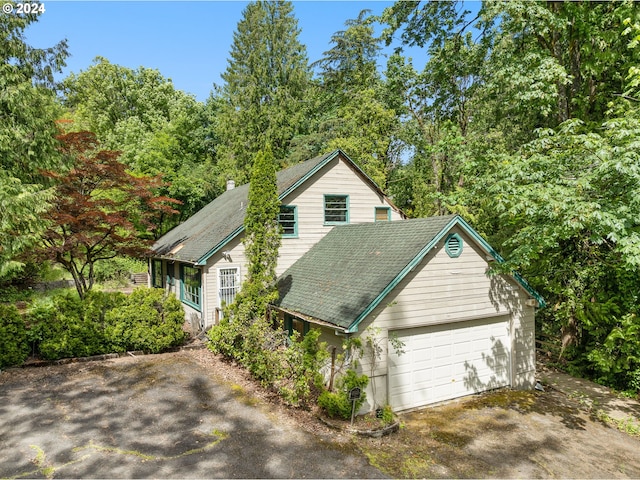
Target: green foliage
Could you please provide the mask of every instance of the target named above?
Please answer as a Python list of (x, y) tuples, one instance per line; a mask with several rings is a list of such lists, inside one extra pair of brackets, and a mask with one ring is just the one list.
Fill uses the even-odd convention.
[(45, 216), (48, 226), (42, 237), (37, 253), (58, 263), (72, 275), (78, 294), (82, 297), (92, 289), (96, 279), (95, 264), (121, 255), (138, 256), (144, 254), (152, 242), (147, 236), (157, 227), (155, 220), (174, 211), (170, 205), (175, 204), (176, 200), (158, 196), (156, 192), (158, 186), (162, 183), (158, 177), (153, 178), (132, 175), (118, 159), (119, 152), (100, 150), (96, 137), (93, 133), (84, 131), (65, 134), (59, 137), (65, 157), (71, 159), (73, 167), (65, 172), (45, 172), (55, 185), (56, 197)]
[(390, 405), (385, 405), (382, 410), (381, 421), (385, 424), (391, 424), (394, 420), (394, 414), (392, 409)]
[(381, 75), (377, 68), (377, 62), (381, 47), (381, 39), (374, 36), (374, 19), (368, 10), (362, 10), (357, 18), (345, 22), (347, 28), (334, 34), (331, 39), (332, 48), (323, 54), (323, 58), (312, 65), (320, 68), (321, 91), (318, 126), (306, 140), (309, 144), (320, 143), (319, 150), (323, 152), (340, 148), (371, 178), (381, 187), (385, 187), (395, 159), (391, 147), (398, 123), (398, 117), (387, 102)]
[(311, 81), (311, 70), (308, 64), (306, 49), (299, 41), (299, 30), (293, 12), (293, 4), (289, 1), (250, 2), (243, 12), (242, 19), (238, 22), (226, 70), (222, 75), (225, 84), (216, 88), (216, 96), (211, 100), (216, 106), (216, 120), (213, 131), (220, 144), (217, 146), (218, 172), (221, 181), (231, 178), (242, 184), (247, 180), (253, 158), (266, 144), (270, 144), (275, 157), (282, 162), (288, 157), (292, 141), (296, 136), (308, 133), (308, 104), (314, 104), (307, 99)]
[(191, 215), (211, 199), (216, 192), (213, 164), (213, 149), (210, 144), (212, 119), (207, 107), (189, 95), (175, 89), (170, 79), (166, 79), (156, 70), (143, 67), (134, 70), (110, 63), (106, 58), (98, 57), (88, 69), (77, 74), (71, 74), (64, 82), (66, 89), (65, 106), (72, 111), (73, 128), (91, 130), (106, 148), (122, 152), (121, 159), (134, 173), (151, 176), (162, 175), (166, 184), (160, 188), (158, 193), (181, 201), (180, 217), (169, 215), (162, 218), (162, 233), (177, 221)]
[(159, 289), (138, 288), (129, 296), (116, 292), (91, 292), (81, 301), (77, 295), (68, 293), (54, 297), (51, 301), (37, 304), (28, 312), (27, 319), (29, 325), (28, 338), (35, 353), (39, 353), (42, 358), (53, 360), (66, 357), (80, 357), (106, 353), (139, 350), (155, 353), (180, 344), (184, 341), (186, 334), (182, 328), (184, 321), (184, 312), (181, 304), (172, 294), (167, 296)]
[(29, 352), (29, 347), (27, 341), (27, 333), (24, 321), (22, 317), (15, 306), (11, 305), (0, 304), (0, 369), (4, 368), (8, 366), (20, 365), (27, 359)]
[[(318, 404), (330, 417), (348, 419), (351, 417), (353, 407), (356, 413), (364, 403), (366, 399), (366, 394), (364, 390), (369, 382), (368, 376), (364, 374), (359, 375), (355, 370), (349, 368), (345, 373), (336, 383), (336, 390), (333, 392), (323, 391), (318, 398)], [(354, 388), (361, 388), (361, 395), (360, 399), (356, 400), (354, 406), (353, 401), (349, 400), (349, 392)]]
[(186, 337), (186, 333), (182, 328), (184, 321), (184, 312), (181, 304), (173, 294), (167, 295), (160, 289), (137, 288), (129, 297), (124, 305), (116, 307), (105, 313), (105, 321), (107, 325), (107, 335), (115, 351), (140, 350), (147, 352), (156, 353), (181, 344)]
[(0, 278), (23, 267), (23, 259), (18, 256), (34, 245), (45, 226), (42, 216), (52, 198), (52, 193), (47, 187), (40, 173), (42, 168), (58, 168), (62, 165), (61, 158), (56, 149), (55, 135), (57, 131), (55, 123), (56, 115), (54, 73), (60, 71), (67, 55), (66, 42), (61, 42), (53, 47), (44, 49), (33, 48), (26, 43), (24, 33), (27, 28), (38, 20), (38, 15), (0, 15), (0, 76), (1, 80), (0, 110), (0, 212)]
[(277, 189), (275, 160), (268, 146), (264, 152), (260, 151), (254, 159), (249, 190), (247, 210), (244, 223), (245, 233), (243, 240), (248, 265), (246, 278), (229, 311), (234, 318), (242, 318), (245, 323), (264, 316), (268, 305), (277, 299), (276, 275), (275, 271), (281, 239), (279, 225), (277, 220), (280, 206)]
[(592, 364), (595, 371), (596, 379), (600, 382), (620, 390), (627, 390), (634, 394), (640, 393), (640, 320), (636, 314), (627, 314), (612, 328), (602, 343), (598, 342), (587, 354), (587, 358)]
[(306, 404), (313, 397), (314, 393), (322, 389), (324, 382), (324, 378), (320, 372), (320, 368), (324, 365), (329, 356), (325, 342), (318, 342), (321, 334), (321, 329), (311, 329), (302, 340), (298, 340), (297, 335), (290, 341), (285, 353), (283, 375), (279, 380), (278, 387), (281, 394), (285, 400), (292, 404)]
[(288, 341), (286, 332), (275, 329), (265, 318), (259, 318), (248, 324), (233, 320), (224, 319), (209, 331), (209, 349), (213, 352), (234, 360), (244, 367), (264, 386), (275, 389), (284, 400), (293, 405), (305, 406), (314, 398), (314, 394), (322, 387), (323, 379), (319, 371), (328, 357), (325, 344), (318, 341), (321, 331), (313, 328), (300, 342), (295, 338)]
[(66, 293), (68, 294), (55, 297), (51, 303), (38, 305), (30, 311), (27, 318), (30, 326), (30, 340), (40, 339), (36, 347), (42, 358), (51, 360), (70, 357), (82, 357), (105, 353), (109, 351), (104, 332), (103, 326), (84, 315), (84, 305), (77, 295)]
[(107, 259), (96, 264), (94, 269), (96, 282), (119, 281), (128, 280), (132, 273), (143, 273), (147, 271), (147, 264), (145, 261), (129, 257), (118, 256), (111, 259)]

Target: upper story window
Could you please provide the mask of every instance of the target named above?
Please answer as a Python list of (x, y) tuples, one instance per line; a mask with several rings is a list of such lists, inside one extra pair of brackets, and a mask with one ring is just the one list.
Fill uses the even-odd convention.
[(383, 221), (390, 221), (391, 219), (391, 211), (390, 207), (375, 207), (375, 220), (376, 222)]
[(324, 195), (324, 224), (343, 224), (349, 222), (349, 199), (347, 195)]
[(282, 237), (297, 237), (298, 233), (297, 226), (297, 207), (289, 205), (280, 205), (280, 211), (278, 217), (278, 221), (282, 229)]
[(185, 265), (182, 265), (181, 270), (181, 278), (182, 282), (181, 295), (181, 300), (186, 303), (198, 309), (201, 309), (201, 273), (199, 269)]

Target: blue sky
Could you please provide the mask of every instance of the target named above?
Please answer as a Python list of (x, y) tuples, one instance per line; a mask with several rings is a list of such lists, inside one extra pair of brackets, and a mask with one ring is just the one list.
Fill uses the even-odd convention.
[[(101, 55), (111, 62), (134, 69), (142, 66), (159, 70), (164, 77), (171, 78), (176, 88), (195, 95), (202, 102), (208, 97), (214, 83), (221, 84), (220, 74), (225, 70), (234, 32), (248, 1), (54, 1), (44, 0), (45, 10), (38, 21), (26, 31), (27, 42), (34, 47), (49, 47), (66, 37), (68, 41), (70, 55), (62, 78), (72, 71), (76, 73), (90, 67), (94, 58)], [(294, 12), (301, 30), (300, 41), (305, 44), (311, 63), (321, 58), (323, 52), (330, 48), (330, 38), (336, 32), (344, 29), (346, 20), (356, 18), (361, 9), (370, 9), (375, 14), (381, 13), (385, 7), (392, 5), (392, 1), (333, 1), (295, 0)]]

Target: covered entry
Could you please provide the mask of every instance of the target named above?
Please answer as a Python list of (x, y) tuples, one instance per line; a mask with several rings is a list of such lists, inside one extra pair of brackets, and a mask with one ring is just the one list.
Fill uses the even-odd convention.
[(511, 375), (510, 354), (509, 315), (497, 317), (477, 319), (469, 321), (400, 330), (393, 333), (405, 344), (403, 355), (398, 355), (390, 344), (388, 360), (389, 403), (396, 410), (404, 410), (509, 385)]

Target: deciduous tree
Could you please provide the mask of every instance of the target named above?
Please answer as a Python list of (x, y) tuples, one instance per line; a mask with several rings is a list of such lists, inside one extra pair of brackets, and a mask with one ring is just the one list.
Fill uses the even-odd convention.
[(78, 293), (81, 298), (93, 287), (95, 280), (94, 263), (120, 255), (142, 256), (150, 244), (151, 233), (156, 226), (154, 220), (159, 214), (172, 212), (177, 200), (157, 196), (155, 192), (162, 184), (160, 179), (133, 175), (126, 171), (126, 166), (118, 160), (119, 152), (100, 150), (95, 134), (88, 132), (75, 132), (61, 135), (62, 152), (72, 163), (72, 167), (65, 172), (45, 171), (45, 175), (51, 179), (55, 186), (55, 198), (45, 216), (50, 225), (42, 237), (42, 244), (39, 253), (61, 264), (72, 276)]
[(164, 219), (158, 233), (163, 233), (178, 222), (187, 218), (213, 198), (220, 190), (215, 188), (214, 169), (214, 147), (210, 143), (212, 118), (204, 105), (190, 95), (175, 89), (171, 80), (164, 77), (156, 70), (143, 67), (132, 69), (111, 63), (106, 58), (98, 57), (88, 69), (77, 74), (72, 74), (64, 81), (65, 89), (64, 104), (69, 110), (68, 114), (74, 121), (73, 130), (88, 130), (95, 133), (103, 148), (121, 151), (120, 161), (128, 166), (134, 173), (150, 176), (161, 174), (167, 183), (161, 193), (181, 201), (179, 218), (174, 215)]
[(59, 168), (61, 159), (57, 151), (55, 137), (57, 130), (54, 121), (56, 117), (54, 73), (62, 68), (67, 54), (67, 46), (65, 40), (48, 49), (33, 48), (25, 42), (24, 31), (38, 19), (36, 13), (27, 15), (0, 14), (0, 250), (0, 278), (22, 266), (19, 255), (31, 246), (44, 226), (40, 215), (51, 197), (39, 170), (43, 168)]

